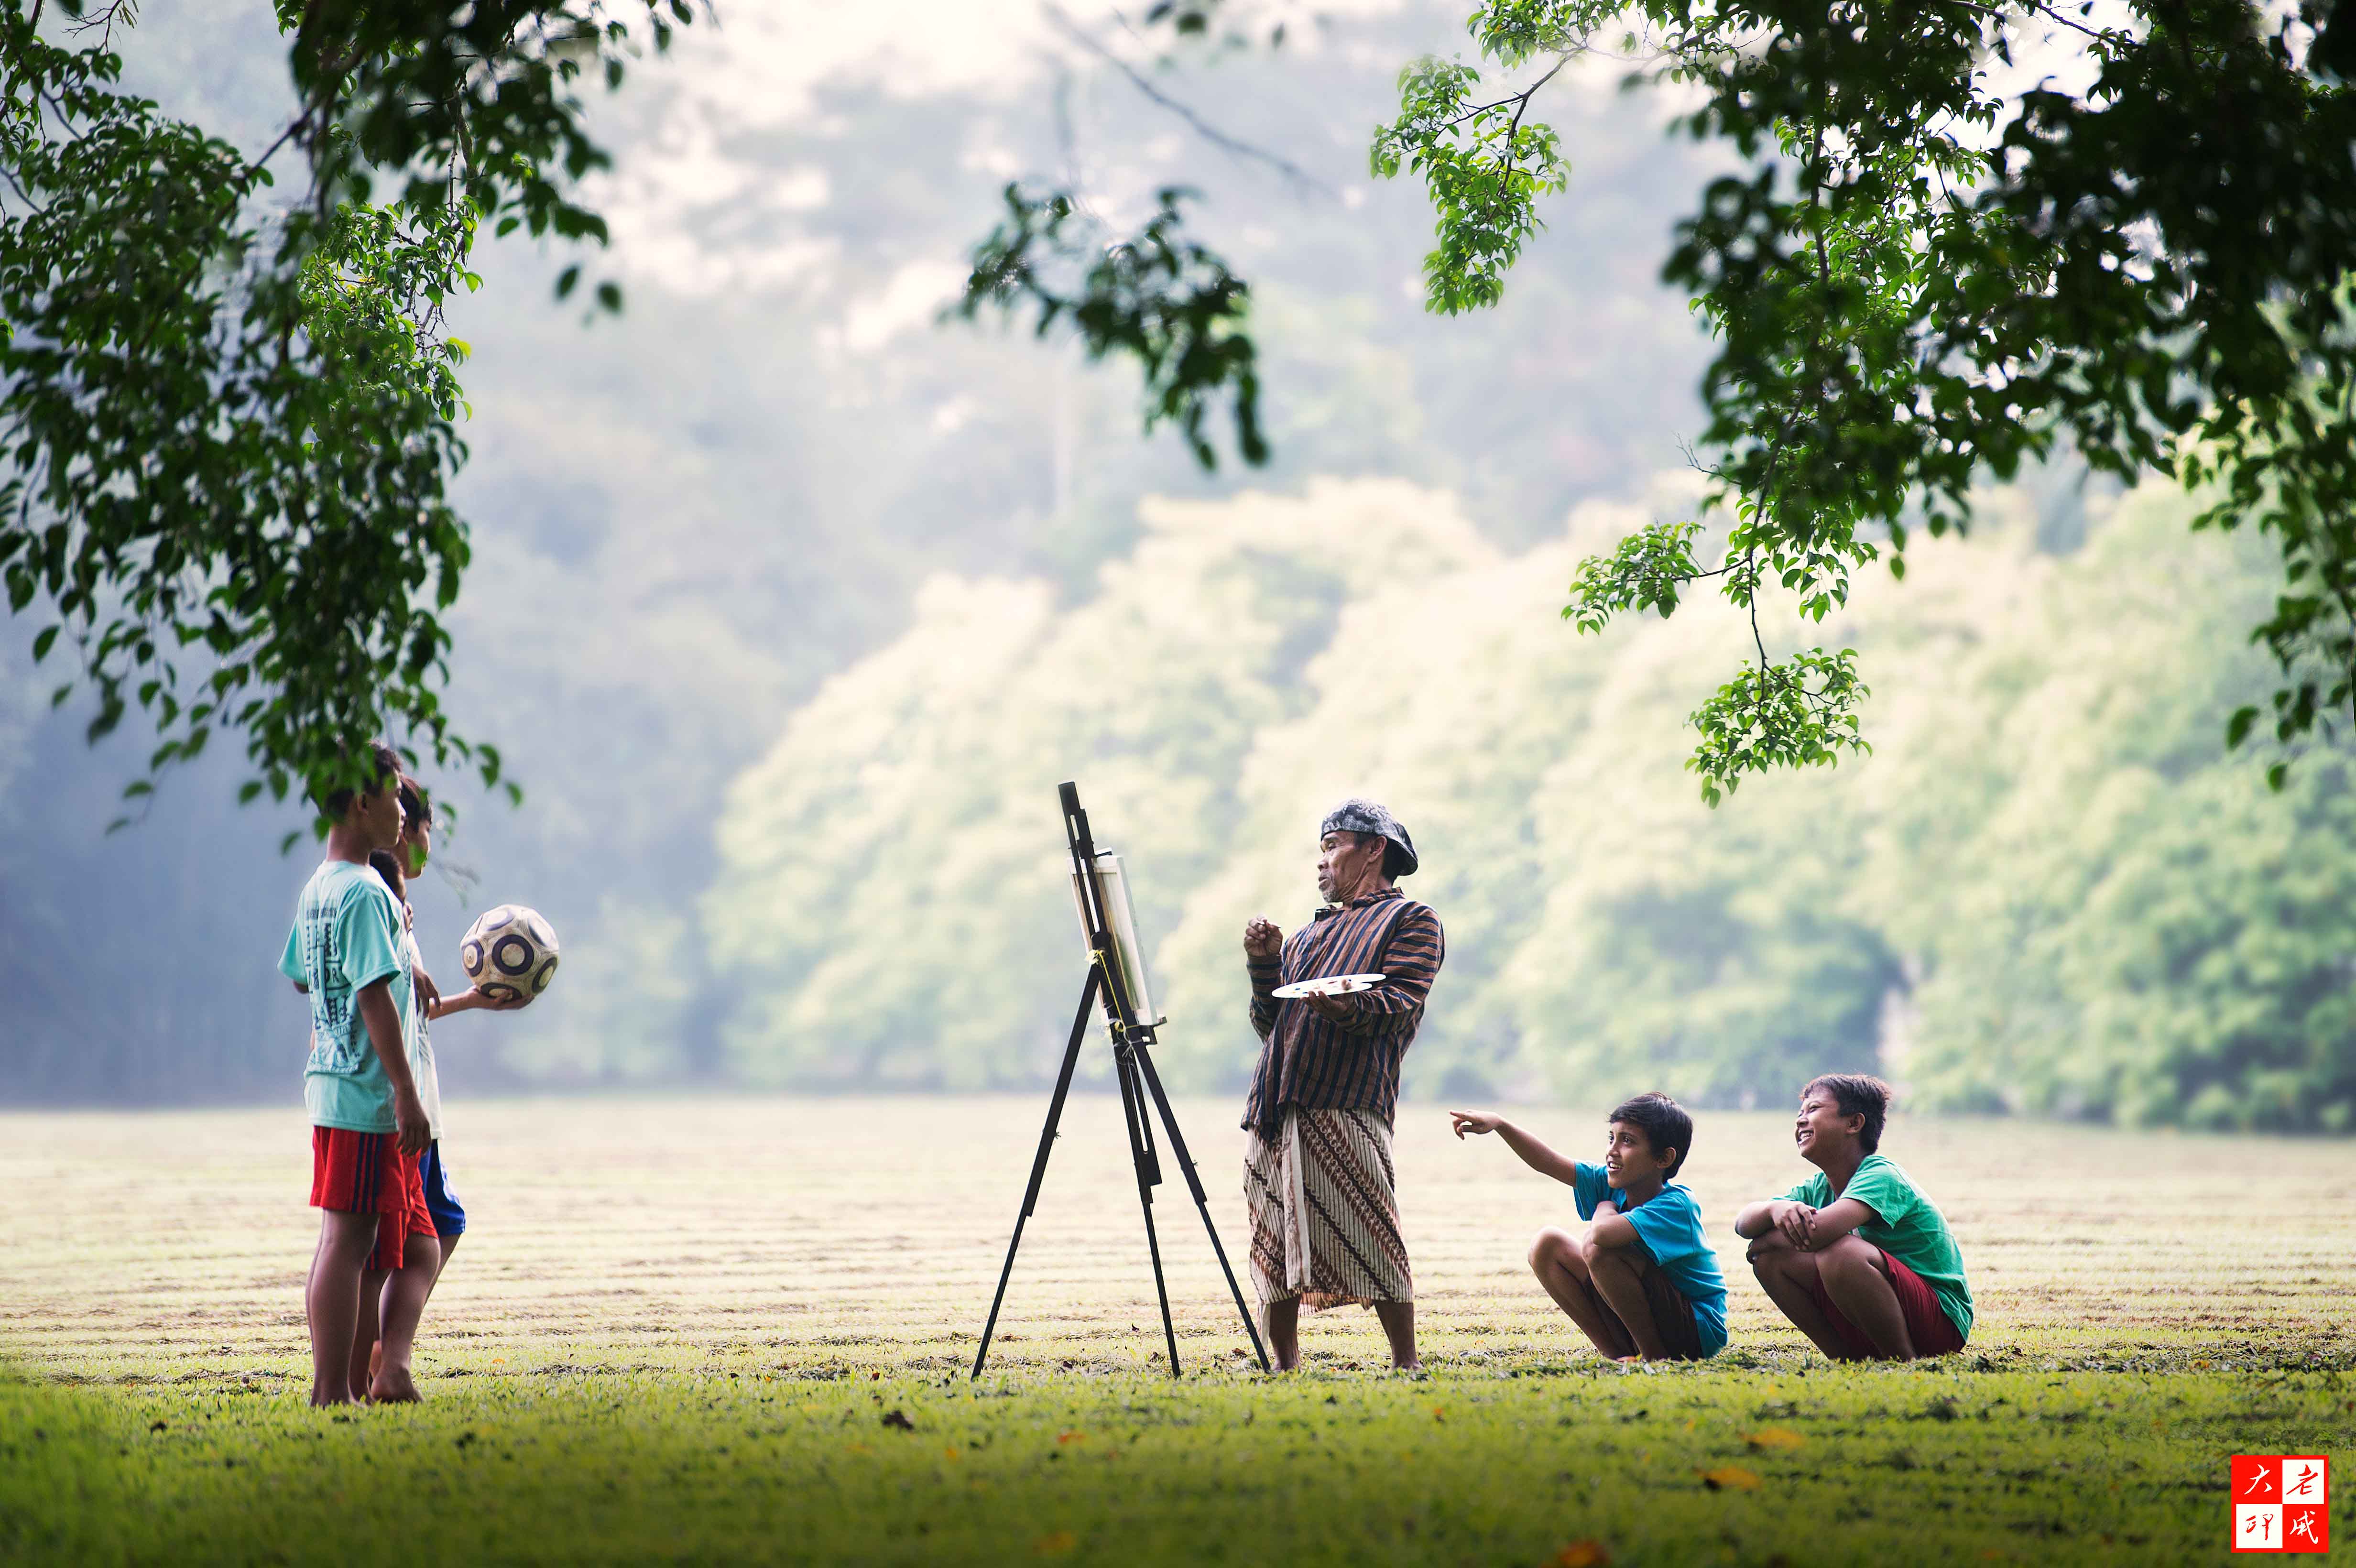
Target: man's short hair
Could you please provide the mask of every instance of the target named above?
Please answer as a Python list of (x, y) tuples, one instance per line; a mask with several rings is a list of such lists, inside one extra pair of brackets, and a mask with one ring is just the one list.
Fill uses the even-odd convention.
[(1802, 1099), (1819, 1088), (1828, 1091), (1834, 1097), (1839, 1115), (1858, 1115), (1865, 1118), (1859, 1134), (1860, 1147), (1869, 1154), (1875, 1152), (1895, 1093), (1888, 1083), (1873, 1075), (1850, 1073), (1820, 1074), (1803, 1087)]
[(1655, 1092), (1637, 1095), (1614, 1107), (1607, 1121), (1639, 1127), (1655, 1155), (1666, 1149), (1676, 1149), (1676, 1157), (1665, 1173), (1665, 1179), (1675, 1178), (1690, 1154), (1693, 1125), (1690, 1116), (1669, 1095)]
[(401, 897), (406, 880), (396, 858), (391, 852), (380, 849), (370, 852), (369, 864), (396, 894)]
[(1363, 848), (1370, 840), (1381, 841), (1385, 847), (1381, 870), (1385, 878), (1394, 881), (1416, 869), (1416, 860), (1396, 842), (1375, 833), (1338, 831), (1347, 832), (1355, 848)]
[(400, 784), (400, 800), (409, 824), (429, 827), (435, 824), (430, 798), (422, 784), (412, 776), (402, 773)]
[[(373, 763), (373, 771), (365, 788), (372, 795), (390, 777), (397, 778), (401, 773), (401, 760), (397, 752), (386, 741), (377, 740), (367, 743), (366, 750)], [(350, 808), (357, 791), (348, 785), (340, 785), (315, 797), (323, 814), (332, 820), (341, 820)]]

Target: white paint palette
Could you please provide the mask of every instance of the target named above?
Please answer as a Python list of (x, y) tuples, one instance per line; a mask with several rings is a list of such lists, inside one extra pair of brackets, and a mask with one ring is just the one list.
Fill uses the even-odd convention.
[(1272, 993), (1279, 999), (1290, 999), (1319, 996), (1341, 996), (1369, 989), (1387, 978), (1381, 972), (1312, 978), (1280, 987)]

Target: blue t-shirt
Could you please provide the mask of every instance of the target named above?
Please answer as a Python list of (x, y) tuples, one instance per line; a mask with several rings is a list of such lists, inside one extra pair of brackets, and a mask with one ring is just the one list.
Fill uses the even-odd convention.
[[(280, 965), (283, 975), (305, 986), (312, 1014), (312, 1050), (305, 1069), (305, 1101), (312, 1125), (376, 1133), (397, 1131), (391, 1091), (356, 1004), (357, 993), (377, 981), (391, 978), (391, 1000), (405, 1029), (412, 1013), (412, 976), (402, 955), (402, 925), (397, 902), (384, 881), (367, 865), (333, 859), (323, 862), (305, 886)], [(401, 1049), (413, 1057), (412, 1042), (404, 1036)]]
[[(1669, 1181), (1651, 1199), (1634, 1209), (1622, 1209), (1647, 1255), (1692, 1306), (1702, 1355), (1714, 1356), (1726, 1345), (1725, 1285), (1714, 1251), (1708, 1243), (1697, 1204), (1687, 1188)], [(1591, 1220), (1600, 1203), (1607, 1199), (1624, 1206), (1626, 1192), (1612, 1187), (1603, 1167), (1579, 1160), (1575, 1163), (1574, 1197), (1580, 1220)]]

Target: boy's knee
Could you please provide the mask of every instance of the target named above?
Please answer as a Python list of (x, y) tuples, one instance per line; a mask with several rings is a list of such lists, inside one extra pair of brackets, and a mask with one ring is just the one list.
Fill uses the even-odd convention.
[(374, 1213), (322, 1210), (323, 1219), (327, 1246), (334, 1252), (344, 1256), (358, 1253), (364, 1256), (374, 1249), (380, 1217)]
[(1541, 1270), (1551, 1264), (1576, 1264), (1577, 1240), (1559, 1229), (1548, 1228), (1538, 1232), (1533, 1241), (1526, 1257), (1533, 1270)]
[(1833, 1278), (1858, 1278), (1861, 1273), (1880, 1277), (1880, 1255), (1878, 1249), (1854, 1235), (1845, 1236), (1816, 1251), (1815, 1256), (1819, 1272)]
[(1584, 1257), (1591, 1271), (1640, 1273), (1643, 1260), (1634, 1248), (1612, 1248), (1598, 1246), (1590, 1239), (1584, 1242), (1582, 1247)]
[(1746, 1252), (1746, 1259), (1756, 1272), (1762, 1275), (1780, 1268), (1786, 1260), (1794, 1254), (1794, 1249), (1780, 1231), (1770, 1229), (1764, 1234), (1750, 1239)]

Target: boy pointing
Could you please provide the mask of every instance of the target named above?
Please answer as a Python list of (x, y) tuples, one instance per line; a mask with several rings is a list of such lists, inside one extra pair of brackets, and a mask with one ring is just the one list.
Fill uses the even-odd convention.
[(1592, 1222), (1581, 1235), (1556, 1227), (1541, 1232), (1529, 1253), (1530, 1266), (1549, 1295), (1603, 1355), (1622, 1361), (1707, 1359), (1726, 1344), (1724, 1284), (1692, 1195), (1676, 1179), (1691, 1150), (1694, 1128), (1689, 1115), (1665, 1094), (1645, 1093), (1631, 1098), (1609, 1113), (1604, 1161), (1599, 1165), (1563, 1156), (1524, 1129), (1490, 1112), (1451, 1111), (1455, 1136), (1496, 1134), (1530, 1168), (1570, 1186), (1580, 1218)]

